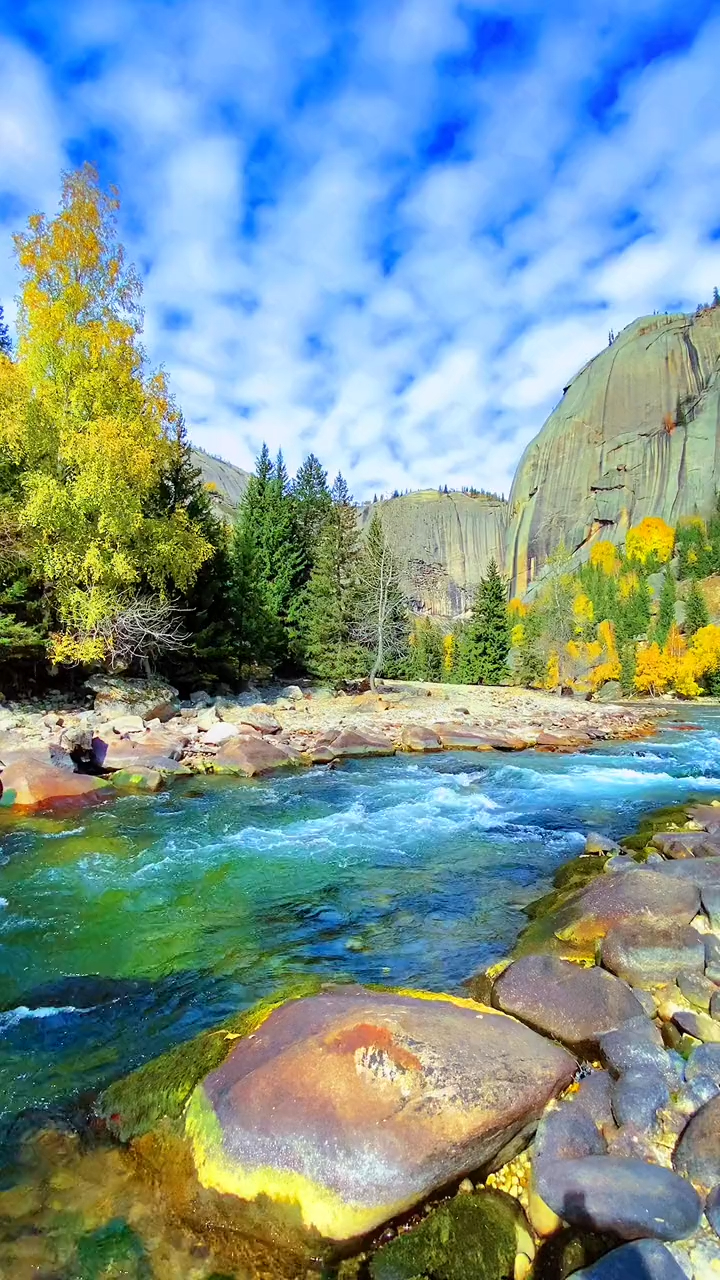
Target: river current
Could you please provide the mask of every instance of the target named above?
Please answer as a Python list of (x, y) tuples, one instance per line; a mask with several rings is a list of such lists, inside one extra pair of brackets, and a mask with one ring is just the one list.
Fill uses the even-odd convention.
[(695, 717), (700, 733), (667, 728), (650, 741), (607, 745), (570, 755), (451, 753), (360, 761), (253, 782), (206, 778), (188, 780), (157, 796), (128, 796), (82, 814), (3, 820), (0, 837), (0, 1118), (6, 1127), (27, 1108), (55, 1111), (296, 978), (308, 975), (458, 992), (465, 978), (508, 953), (525, 922), (523, 907), (546, 890), (558, 865), (580, 852), (589, 829), (620, 837), (633, 831), (641, 817), (653, 809), (720, 793), (720, 714), (706, 711)]

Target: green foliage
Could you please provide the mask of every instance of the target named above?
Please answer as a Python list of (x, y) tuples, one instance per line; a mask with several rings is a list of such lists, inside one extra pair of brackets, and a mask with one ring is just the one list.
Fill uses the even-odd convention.
[(644, 574), (639, 574), (637, 584), (624, 598), (619, 594), (616, 617), (611, 620), (615, 622), (618, 646), (621, 651), (624, 644), (643, 638), (647, 634), (651, 620), (651, 602), (650, 587)]
[(685, 633), (688, 637), (693, 636), (700, 628), (709, 625), (709, 615), (705, 598), (696, 579), (693, 577), (686, 603)]
[(474, 684), (500, 684), (508, 679), (509, 672), (507, 663), (511, 645), (510, 634), (511, 628), (508, 610), (508, 595), (507, 584), (500, 574), (496, 562), (492, 559), (485, 575), (481, 580), (476, 593), (471, 617), (462, 635), (458, 660), (458, 674), (461, 683)]
[(720, 564), (720, 520), (716, 514), (712, 522), (712, 534), (703, 521), (697, 519), (680, 523), (676, 531), (676, 552), (678, 559), (678, 576), (680, 580), (695, 576), (704, 577), (716, 572)]
[(326, 512), (318, 537), (314, 566), (302, 600), (301, 617), (301, 633), (307, 668), (313, 674), (337, 686), (360, 675), (365, 668), (365, 654), (354, 638), (354, 624), (360, 599), (359, 568), (361, 553), (356, 514), (352, 498), (340, 473), (333, 484), (330, 508)]
[(298, 545), (302, 553), (304, 578), (308, 580), (317, 554), (319, 541), (332, 506), (331, 494), (327, 481), (327, 474), (314, 454), (309, 454), (299, 469), (291, 487), (291, 491), (295, 509), (295, 519)]
[(658, 612), (655, 625), (655, 639), (662, 646), (666, 643), (670, 629), (675, 622), (676, 584), (674, 575), (669, 565), (665, 571)]
[(407, 663), (407, 679), (432, 682), (441, 682), (447, 677), (443, 670), (444, 652), (444, 633), (441, 627), (429, 617), (419, 617), (415, 621), (409, 640), (409, 651)]

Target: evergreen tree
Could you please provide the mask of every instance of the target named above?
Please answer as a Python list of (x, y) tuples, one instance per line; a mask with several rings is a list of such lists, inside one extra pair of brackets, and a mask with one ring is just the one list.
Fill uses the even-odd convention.
[(339, 474), (332, 487), (330, 511), (326, 513), (316, 552), (314, 566), (303, 597), (301, 617), (301, 633), (308, 670), (313, 674), (338, 686), (363, 672), (365, 655), (353, 637), (353, 626), (359, 602), (359, 586), (360, 538), (355, 507), (343, 477)]
[(676, 588), (675, 578), (669, 566), (665, 572), (660, 599), (659, 611), (657, 616), (655, 630), (655, 637), (660, 645), (664, 645), (675, 620)]
[(0, 303), (0, 356), (12, 357), (12, 344), (10, 336), (9, 328), (4, 319), (4, 313), (2, 305)]
[(476, 594), (471, 617), (463, 635), (459, 663), (459, 678), (462, 684), (500, 684), (509, 677), (507, 661), (511, 645), (511, 628), (507, 605), (507, 584), (500, 574), (496, 562), (491, 560), (485, 576), (481, 580)]
[(292, 495), (294, 500), (298, 547), (302, 554), (303, 563), (302, 572), (306, 581), (309, 577), (315, 558), (324, 524), (332, 505), (331, 493), (327, 481), (327, 474), (314, 454), (309, 454), (299, 469), (292, 485)]
[(205, 685), (217, 679), (233, 683), (237, 675), (233, 638), (232, 571), (228, 531), (214, 510), (199, 468), (193, 463), (190, 444), (184, 423), (181, 416), (176, 425), (170, 461), (162, 477), (159, 496), (159, 507), (167, 516), (183, 511), (201, 532), (213, 549), (212, 555), (200, 569), (192, 585), (177, 601), (183, 613), (183, 626), (188, 635), (187, 649), (178, 654), (169, 655), (163, 665), (169, 676), (183, 685)]
[(444, 642), (445, 637), (439, 625), (428, 617), (418, 617), (410, 635), (409, 652), (407, 666), (407, 674), (409, 679), (422, 681), (439, 682), (443, 680)]
[(253, 536), (252, 525), (246, 510), (239, 513), (233, 532), (230, 547), (230, 598), (233, 626), (233, 654), (238, 675), (243, 678), (253, 664), (273, 664), (280, 650), (282, 641), (277, 620), (269, 612), (262, 588), (258, 562), (258, 552)]
[(705, 598), (699, 586), (697, 579), (693, 578), (687, 599), (686, 606), (685, 632), (688, 637), (692, 636), (701, 628), (709, 624), (709, 615)]

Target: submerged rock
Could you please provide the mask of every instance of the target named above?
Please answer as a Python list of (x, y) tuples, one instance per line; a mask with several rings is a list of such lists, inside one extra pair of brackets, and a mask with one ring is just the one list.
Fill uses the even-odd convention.
[(199, 1083), (190, 1100), (185, 1123), (201, 1185), (248, 1202), (265, 1196), (282, 1211), (299, 1213), (305, 1228), (335, 1241), (359, 1235), (415, 1205), (432, 1191), (467, 1172), (501, 1163), (531, 1132), (547, 1101), (571, 1081), (576, 1064), (569, 1054), (503, 1014), (454, 998), (385, 994), (353, 989), (301, 999), (277, 1008), (251, 1038), (240, 1040), (220, 1067)]
[(2, 790), (0, 805), (7, 807), (37, 808), (62, 803), (91, 803), (102, 799), (112, 790), (109, 783), (100, 778), (73, 773), (66, 769), (54, 767), (28, 756), (25, 760), (18, 760), (4, 769), (1, 776)]
[(419, 1225), (398, 1236), (371, 1256), (369, 1269), (372, 1280), (505, 1280), (513, 1276), (517, 1251), (534, 1250), (529, 1231), (518, 1202), (500, 1192), (485, 1191), (474, 1195), (460, 1195), (435, 1210)]
[(493, 1003), (505, 1012), (520, 1018), (536, 1029), (561, 1041), (574, 1049), (589, 1050), (597, 1048), (599, 1036), (642, 1014), (642, 1009), (629, 987), (612, 975), (596, 967), (586, 968), (551, 955), (530, 955), (513, 962), (498, 978), (493, 989)]
[(570, 1224), (613, 1234), (622, 1239), (631, 1240), (645, 1237), (671, 1241), (681, 1239), (691, 1234), (699, 1224), (702, 1209), (699, 1197), (691, 1185), (672, 1171), (639, 1160), (599, 1156), (588, 1157), (544, 1162), (538, 1180), (538, 1190), (546, 1204), (561, 1218)]

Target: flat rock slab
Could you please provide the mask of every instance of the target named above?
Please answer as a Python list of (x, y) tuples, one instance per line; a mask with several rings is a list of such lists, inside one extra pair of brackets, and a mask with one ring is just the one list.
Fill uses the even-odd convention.
[(664, 863), (653, 868), (653, 874), (661, 875), (694, 884), (701, 889), (720, 886), (720, 857), (704, 857)]
[(649, 921), (658, 925), (689, 924), (697, 913), (700, 901), (700, 892), (693, 880), (681, 880), (670, 888), (665, 872), (708, 867), (709, 860), (693, 860), (686, 862), (664, 864), (660, 870), (638, 869), (598, 878), (559, 914), (558, 937), (580, 943), (593, 941), (604, 936), (612, 926), (625, 921)]
[(129, 769), (140, 766), (160, 770), (167, 773), (183, 772), (184, 768), (178, 764), (183, 748), (182, 742), (163, 735), (146, 734), (143, 738), (124, 738), (112, 736), (95, 735), (92, 740), (92, 751), (95, 763), (104, 770)]
[(673, 1020), (680, 1029), (687, 1034), (704, 1043), (720, 1045), (720, 1023), (707, 1013), (681, 1009), (674, 1014)]
[(686, 1274), (666, 1247), (658, 1241), (647, 1239), (632, 1242), (612, 1251), (590, 1266), (573, 1273), (573, 1280), (687, 1280)]
[(432, 729), (438, 736), (443, 746), (448, 749), (462, 749), (484, 751), (497, 750), (506, 751), (525, 750), (530, 744), (528, 740), (512, 734), (486, 732), (481, 729), (475, 729), (460, 722), (441, 722), (433, 725)]
[(109, 783), (100, 778), (73, 773), (63, 768), (56, 768), (39, 760), (27, 759), (9, 765), (1, 772), (2, 796), (0, 803), (1, 807), (38, 808), (60, 804), (79, 804), (96, 802), (105, 798), (112, 789)]
[(297, 763), (300, 754), (287, 745), (261, 735), (250, 737), (240, 736), (221, 745), (213, 760), (213, 766), (217, 771), (237, 774), (248, 777), (263, 775), (276, 769)]
[(537, 1176), (537, 1188), (543, 1200), (557, 1214), (571, 1225), (585, 1227), (598, 1232), (608, 1232), (626, 1240), (649, 1238), (672, 1241), (691, 1235), (699, 1224), (702, 1210), (700, 1199), (691, 1184), (668, 1169), (639, 1160), (599, 1156), (544, 1162)]
[(357, 757), (394, 755), (395, 747), (391, 739), (381, 734), (370, 734), (350, 729), (342, 731), (331, 741), (330, 745), (335, 756), (342, 757)]
[(597, 1049), (599, 1036), (642, 1014), (642, 1008), (630, 989), (616, 977), (597, 967), (586, 968), (551, 955), (528, 955), (512, 963), (496, 980), (493, 990), (493, 1003), (505, 1012), (519, 1018), (540, 1032), (552, 1036), (575, 1050), (590, 1051)]
[(707, 1193), (720, 1183), (720, 1095), (705, 1104), (693, 1117), (683, 1132), (673, 1158), (674, 1167), (695, 1185)]
[(301, 1216), (305, 1228), (335, 1241), (360, 1235), (411, 1207), (434, 1190), (472, 1170), (488, 1168), (531, 1133), (547, 1102), (571, 1081), (577, 1064), (567, 1052), (509, 1017), (472, 1002), (442, 997), (372, 993), (356, 988), (289, 1002), (274, 1011), (251, 1038), (240, 1040), (221, 1067), (204, 1078), (191, 1097), (186, 1120), (199, 1180), (206, 1187), (251, 1201), (263, 1195)]
[(720, 833), (713, 835), (704, 831), (689, 831), (687, 832), (668, 832), (656, 833), (652, 838), (651, 843), (667, 857), (674, 860), (682, 860), (694, 857), (720, 856)]
[(442, 744), (437, 733), (431, 729), (420, 725), (406, 725), (402, 730), (400, 740), (402, 748), (409, 751), (430, 752), (442, 750)]
[(681, 975), (703, 975), (705, 963), (705, 944), (700, 934), (689, 925), (666, 925), (656, 926), (654, 922), (642, 919), (613, 926), (603, 940), (601, 950), (602, 965), (632, 985), (646, 988), (675, 981)]

